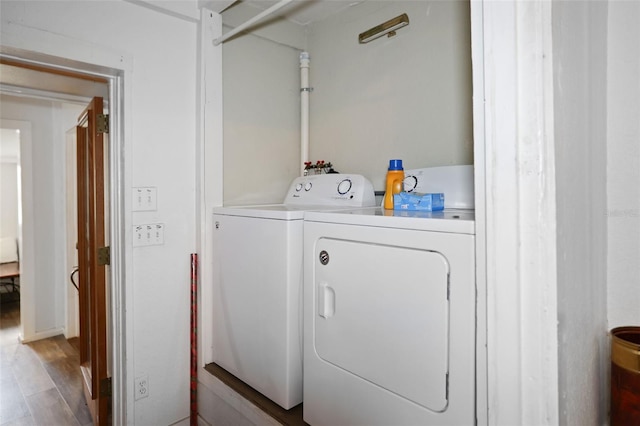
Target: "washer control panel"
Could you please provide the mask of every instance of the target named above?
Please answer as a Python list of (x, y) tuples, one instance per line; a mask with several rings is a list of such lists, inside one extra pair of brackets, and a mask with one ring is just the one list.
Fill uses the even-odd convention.
[(403, 184), (403, 188), (405, 192), (429, 193), (445, 193), (445, 208), (468, 209), (474, 209), (474, 171), (472, 165), (456, 165), (454, 166), (448, 166), (434, 167), (411, 170), (405, 170), (405, 178)]
[(283, 204), (290, 205), (303, 205), (359, 207), (367, 207), (375, 205), (375, 197), (372, 183), (362, 175), (342, 174), (322, 174), (320, 175), (312, 175), (301, 177), (294, 179), (284, 200)]

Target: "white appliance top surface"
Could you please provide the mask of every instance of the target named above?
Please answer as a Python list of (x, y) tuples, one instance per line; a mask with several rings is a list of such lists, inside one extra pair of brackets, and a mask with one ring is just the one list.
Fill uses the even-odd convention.
[(323, 174), (300, 177), (294, 179), (282, 203), (276, 204), (253, 205), (245, 206), (230, 206), (218, 207), (213, 210), (214, 214), (270, 219), (291, 220), (303, 220), (304, 212), (310, 210), (331, 210), (375, 206), (375, 197), (373, 187), (370, 181), (361, 175), (338, 174)]
[(325, 209), (330, 209), (335, 210), (337, 206), (313, 206), (297, 205), (275, 204), (270, 204), (266, 205), (237, 206), (225, 207), (218, 207), (213, 209), (213, 213), (223, 215), (249, 217), (269, 219), (292, 220), (302, 220), (304, 216), (305, 211), (312, 209), (318, 210)]
[(362, 208), (336, 211), (308, 211), (304, 217), (305, 221), (391, 228), (467, 234), (475, 234), (475, 211), (470, 209), (446, 209), (442, 211), (430, 212), (424, 211), (385, 210), (380, 207)]

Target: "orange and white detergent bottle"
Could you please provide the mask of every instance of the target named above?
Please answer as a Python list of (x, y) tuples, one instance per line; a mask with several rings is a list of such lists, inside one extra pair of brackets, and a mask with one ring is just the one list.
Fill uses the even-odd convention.
[(394, 208), (394, 200), (393, 195), (402, 191), (404, 176), (404, 172), (402, 160), (398, 159), (392, 159), (390, 162), (386, 177), (385, 195), (383, 205), (384, 209), (391, 210)]

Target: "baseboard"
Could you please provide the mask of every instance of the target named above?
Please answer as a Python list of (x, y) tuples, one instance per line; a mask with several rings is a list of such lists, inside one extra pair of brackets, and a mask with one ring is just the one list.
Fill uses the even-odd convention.
[(20, 343), (29, 343), (35, 341), (52, 337), (59, 335), (64, 334), (65, 328), (57, 328), (41, 332), (33, 333), (35, 334), (25, 337), (20, 335)]
[[(191, 423), (190, 418), (191, 417), (187, 417), (183, 419), (170, 425), (171, 426), (190, 426)], [(198, 415), (197, 418), (197, 425), (200, 426), (211, 426), (210, 424), (205, 421), (202, 417)]]

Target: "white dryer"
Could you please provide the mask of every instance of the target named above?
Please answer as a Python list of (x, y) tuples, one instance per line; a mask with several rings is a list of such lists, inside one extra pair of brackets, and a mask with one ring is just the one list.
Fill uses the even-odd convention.
[(375, 205), (375, 198), (372, 184), (360, 175), (327, 174), (302, 177), (294, 179), (282, 204), (216, 208), (214, 212), (213, 259), (213, 361), (287, 410), (302, 402), (302, 351), (303, 217), (306, 210), (347, 208)]
[(475, 326), (476, 300), (474, 246), (474, 210), (447, 210), (436, 212), (385, 211), (379, 207), (336, 212), (310, 212), (304, 218), (304, 420), (313, 426), (381, 425), (470, 425), (475, 423)]

